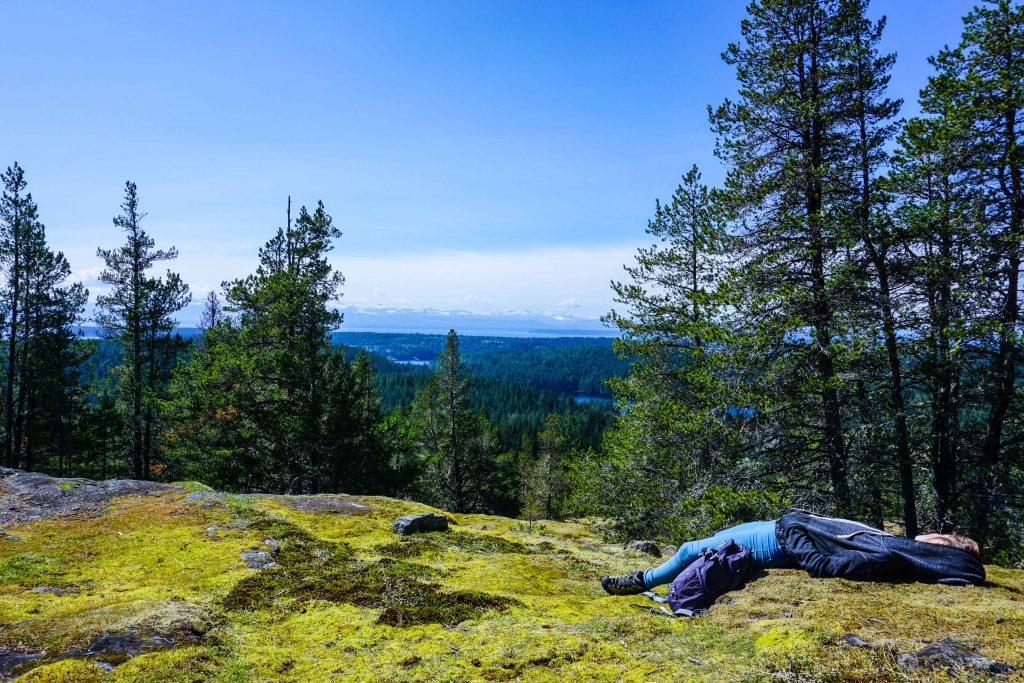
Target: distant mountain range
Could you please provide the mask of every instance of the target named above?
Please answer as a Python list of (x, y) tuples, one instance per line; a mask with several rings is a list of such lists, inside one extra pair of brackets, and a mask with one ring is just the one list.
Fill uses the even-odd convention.
[[(605, 326), (600, 320), (577, 318), (562, 315), (520, 311), (484, 314), (461, 311), (446, 311), (396, 307), (388, 308), (343, 308), (344, 321), (339, 331), (346, 332), (401, 332), (431, 334), (445, 334), (453, 328), (461, 335), (486, 336), (564, 337), (616, 337), (617, 330)], [(194, 326), (196, 316), (192, 305), (180, 315), (183, 324), (178, 331), (185, 336), (191, 336), (198, 333)], [(99, 336), (99, 329), (93, 325), (82, 325), (80, 333), (90, 337)]]
[(493, 336), (586, 336), (609, 337), (617, 336), (617, 330), (605, 326), (600, 320), (577, 318), (561, 315), (519, 311), (484, 314), (461, 311), (443, 311), (431, 309), (395, 308), (345, 309), (342, 331), (359, 332), (413, 332), (431, 334), (444, 334), (454, 328), (459, 334)]

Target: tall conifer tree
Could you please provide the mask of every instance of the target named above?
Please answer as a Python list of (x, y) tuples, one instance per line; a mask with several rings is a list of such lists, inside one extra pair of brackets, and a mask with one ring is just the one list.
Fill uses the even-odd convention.
[(845, 91), (848, 84), (843, 16), (837, 0), (757, 0), (748, 6), (748, 17), (742, 24), (743, 43), (730, 44), (723, 56), (735, 68), (740, 88), (737, 101), (727, 100), (710, 117), (719, 137), (718, 153), (728, 166), (727, 191), (739, 218), (739, 248), (733, 259), (743, 265), (733, 273), (740, 296), (736, 310), (759, 369), (750, 368), (768, 381), (762, 387), (763, 397), (791, 427), (775, 449), (775, 456), (798, 463), (815, 454), (825, 466), (835, 512), (848, 515), (853, 508), (849, 477), (849, 458), (841, 377), (848, 362), (848, 349), (834, 342), (845, 326), (842, 316), (849, 307), (851, 293), (842, 274), (849, 239), (834, 211), (847, 200), (850, 185), (845, 176), (851, 153)]
[(114, 225), (125, 231), (126, 243), (117, 249), (97, 249), (97, 256), (103, 260), (105, 267), (99, 279), (111, 289), (97, 298), (97, 321), (109, 337), (117, 339), (122, 347), (123, 361), (118, 371), (119, 385), (129, 444), (131, 469), (137, 479), (150, 479), (157, 415), (156, 403), (162, 394), (181, 343), (172, 336), (176, 322), (172, 316), (191, 301), (188, 289), (178, 274), (169, 271), (162, 277), (150, 275), (150, 271), (156, 264), (177, 258), (177, 249), (157, 250), (153, 239), (144, 231), (141, 224), (145, 214), (140, 211), (137, 186), (129, 180), (126, 184), (122, 213), (114, 218)]
[(65, 284), (72, 271), (64, 255), (49, 248), (35, 202), (27, 191), (23, 168), (16, 163), (3, 174), (4, 191), (0, 204), (0, 245), (5, 281), (1, 306), (5, 316), (3, 332), (7, 354), (4, 370), (3, 397), (5, 458), (10, 467), (53, 469), (52, 455), (59, 470), (70, 447), (70, 429), (78, 403), (73, 399), (79, 392), (80, 376), (76, 367), (87, 357), (89, 347), (78, 340), (73, 328), (80, 322), (88, 293), (80, 283)]

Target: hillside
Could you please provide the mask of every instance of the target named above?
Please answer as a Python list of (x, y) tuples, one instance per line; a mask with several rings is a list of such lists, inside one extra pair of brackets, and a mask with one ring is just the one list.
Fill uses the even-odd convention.
[[(394, 518), (429, 507), (379, 497), (219, 495), (196, 485), (161, 486), (139, 482), (88, 482), (3, 470), (0, 474), (0, 647), (0, 674), (24, 681), (403, 681), (526, 680), (530, 681), (827, 680), (965, 680), (1024, 666), (1023, 572), (989, 567), (989, 585), (967, 588), (813, 580), (796, 570), (772, 570), (742, 591), (729, 595), (700, 620), (670, 620), (634, 607), (645, 599), (605, 597), (596, 579), (645, 565), (645, 560), (604, 542), (596, 526), (546, 521), (530, 529), (512, 519), (479, 515), (448, 515), (457, 524), (445, 532), (400, 539), (390, 528)], [(946, 654), (907, 657), (931, 646)], [(999, 679), (1020, 679), (1020, 671), (1009, 671)]]

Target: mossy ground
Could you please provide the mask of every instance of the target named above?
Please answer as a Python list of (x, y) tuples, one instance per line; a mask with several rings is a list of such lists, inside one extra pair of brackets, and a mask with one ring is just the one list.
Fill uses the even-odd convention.
[[(815, 580), (796, 570), (773, 570), (725, 599), (700, 620), (672, 620), (647, 613), (645, 599), (604, 596), (596, 578), (641, 567), (644, 562), (603, 541), (595, 527), (549, 521), (530, 529), (514, 520), (480, 515), (449, 515), (458, 525), (448, 532), (400, 540), (391, 530), (392, 519), (427, 507), (376, 497), (344, 498), (327, 505), (298, 505), (283, 496), (225, 496), (225, 504), (204, 508), (184, 502), (185, 488), (154, 496), (115, 500), (104, 516), (40, 520), (5, 530), (22, 538), (0, 541), (0, 647), (46, 655), (15, 670), (26, 681), (465, 681), (894, 680), (971, 680), (972, 672), (902, 669), (896, 657), (943, 638), (952, 638), (1018, 670), (1003, 678), (1024, 680), (1024, 573), (989, 567), (990, 585), (970, 588)], [(91, 642), (111, 633), (171, 639), (176, 646), (117, 657), (87, 653)], [(241, 551), (274, 548), (277, 568), (249, 570), (240, 559)], [(851, 648), (841, 637), (852, 632), (871, 645)]]

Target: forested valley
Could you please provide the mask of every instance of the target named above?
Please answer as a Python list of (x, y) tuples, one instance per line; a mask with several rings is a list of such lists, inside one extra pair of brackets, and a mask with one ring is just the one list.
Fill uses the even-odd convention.
[(985, 546), (988, 560), (1024, 564), (1024, 412), (1022, 406), (1021, 244), (1024, 228), (1024, 5), (1006, 0), (988, 1), (965, 17), (959, 45), (937, 49), (914, 116), (899, 118), (904, 103), (886, 96), (895, 57), (880, 50), (886, 21), (870, 16), (867, 0), (761, 1), (751, 3), (738, 40), (722, 53), (737, 74), (737, 95), (708, 110), (725, 182), (710, 187), (694, 165), (669, 200), (657, 203), (647, 229), (650, 240), (612, 289), (617, 340), (509, 338), (347, 333), (337, 305), (345, 281), (328, 256), (341, 235), (323, 204), (291, 210), (254, 257), (254, 271), (202, 296), (203, 314), (196, 334), (182, 334), (175, 317), (194, 297), (173, 267), (178, 251), (148, 236), (138, 187), (129, 181), (108, 241), (122, 245), (101, 248), (103, 292), (94, 298), (99, 340), (79, 335), (90, 297), (62, 253), (52, 250), (24, 171), (16, 162), (6, 169), (0, 210), (0, 369), (4, 463), (10, 467), (74, 476), (200, 481), (226, 491), (384, 494), (421, 500), (457, 512), (487, 511), (533, 519), (597, 516), (618, 536), (682, 539), (798, 505), (916, 534), (919, 530), (965, 531)]
[[(115, 226), (123, 231), (124, 245), (96, 252), (107, 266), (99, 278), (108, 289), (96, 298), (96, 326), (82, 326), (89, 294), (81, 284), (65, 285), (71, 269), (63, 255), (50, 249), (22, 168), (15, 163), (4, 176), (3, 217), (6, 287), (4, 301), (4, 462), (9, 466), (71, 477), (197, 480), (232, 491), (310, 493), (335, 491), (403, 495), (466, 511), (497, 511), (515, 515), (547, 481), (532, 476), (537, 469), (599, 447), (615, 412), (606, 379), (625, 374), (630, 364), (615, 353), (610, 339), (528, 339), (416, 335), (337, 333), (343, 317), (329, 305), (339, 297), (342, 279), (325, 258), (340, 234), (322, 205), (292, 217), (290, 201), (285, 223), (260, 250), (257, 271), (205, 296), (199, 329), (178, 328), (174, 316), (191, 301), (191, 293), (176, 272), (155, 273), (158, 265), (178, 258), (176, 248), (160, 249), (145, 231), (137, 186), (129, 181)], [(556, 515), (550, 503), (542, 514)]]

